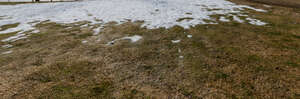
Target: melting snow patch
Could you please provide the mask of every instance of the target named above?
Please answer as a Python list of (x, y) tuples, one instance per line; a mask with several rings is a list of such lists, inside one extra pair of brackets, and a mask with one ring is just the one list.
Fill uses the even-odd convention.
[(225, 18), (225, 17), (222, 16), (222, 18), (221, 16), (219, 20), (223, 22), (229, 22), (230, 20)]
[[(35, 22), (42, 22), (48, 20), (52, 22), (63, 23), (71, 23), (83, 21), (90, 21), (90, 24), (103, 24), (115, 21), (119, 24), (127, 22), (144, 21), (142, 26), (150, 29), (163, 27), (168, 28), (172, 27), (176, 25), (181, 26), (185, 28), (199, 24), (217, 24), (210, 22), (208, 23), (204, 20), (215, 20), (209, 16), (219, 14), (225, 15), (232, 14), (240, 14), (245, 8), (250, 9), (261, 12), (266, 12), (265, 10), (253, 8), (253, 7), (242, 5), (238, 5), (229, 1), (225, 0), (86, 0), (79, 2), (71, 2), (49, 3), (40, 3), (13, 5), (0, 5), (0, 16), (10, 17), (0, 20), (0, 27), (4, 25), (11, 24), (20, 23), (17, 27), (8, 29), (0, 32), (0, 34), (15, 32), (22, 32), (32, 30), (34, 29)], [(191, 20), (185, 20), (178, 22), (178, 19), (186, 18), (187, 16)], [(243, 21), (235, 16), (234, 19), (235, 21), (242, 22)], [(94, 20), (99, 18), (101, 21)], [(217, 10), (209, 10), (211, 9), (219, 9)]]
[(114, 44), (116, 40), (114, 40), (109, 42), (105, 45), (113, 45)]
[(88, 42), (88, 41), (85, 40), (80, 43), (84, 44)]
[(178, 43), (182, 40), (173, 40), (170, 42), (174, 43)]
[(129, 37), (124, 37), (120, 39), (127, 40), (131, 40), (132, 43), (139, 41), (141, 38), (142, 40), (142, 37), (138, 35), (136, 35)]
[(4, 42), (13, 42), (18, 40), (27, 38), (26, 34), (23, 34), (19, 33), (14, 36), (12, 36), (3, 40), (0, 41)]
[(181, 57), (181, 59), (185, 57), (183, 56), (179, 56), (180, 59)]
[(132, 36), (129, 36), (118, 39), (116, 39), (107, 43), (106, 45), (113, 45), (116, 41), (123, 40), (129, 40), (133, 43), (134, 43), (140, 40), (141, 38), (142, 40), (142, 36), (136, 35)]
[(233, 16), (233, 20), (238, 21), (236, 22), (242, 23), (245, 21), (241, 19), (237, 16)]
[(93, 29), (94, 33), (94, 35), (98, 35), (99, 34), (102, 27), (98, 27), (98, 28)]
[[(14, 28), (10, 28), (3, 31), (0, 31), (0, 34), (5, 34), (14, 32), (18, 32), (18, 31), (22, 32), (31, 30), (35, 29), (31, 26), (34, 24), (28, 23), (24, 24), (21, 24)], [(11, 19), (7, 19), (3, 20), (0, 20), (0, 27), (4, 25), (11, 24), (15, 24), (20, 22), (16, 22), (12, 21), (10, 22)], [(1, 15), (3, 10), (1, 10), (1, 5), (0, 8), (1, 12), (0, 15)], [(7, 21), (9, 22), (6, 22)]]
[(2, 48), (9, 48), (13, 47), (13, 45), (7, 44), (5, 45), (3, 45)]
[(240, 7), (249, 9), (254, 10), (258, 12), (268, 12), (265, 10), (261, 9), (257, 9), (249, 6), (241, 5)]
[(192, 38), (192, 35), (187, 35), (188, 38)]
[(181, 49), (178, 49), (178, 52), (181, 53), (182, 52)]
[(255, 25), (262, 26), (268, 24), (259, 20), (250, 18), (246, 18), (246, 20), (251, 21), (248, 23)]
[(87, 24), (85, 24), (83, 25), (79, 26), (82, 28), (84, 27), (88, 27), (90, 25)]
[(0, 53), (2, 54), (9, 54), (13, 52), (14, 51), (7, 51), (5, 52)]
[(30, 33), (39, 33), (41, 31), (37, 30), (35, 30)]

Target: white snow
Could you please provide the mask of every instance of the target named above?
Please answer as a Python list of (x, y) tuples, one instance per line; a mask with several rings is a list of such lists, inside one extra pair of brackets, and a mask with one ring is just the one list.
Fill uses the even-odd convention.
[(221, 16), (219, 20), (223, 22), (229, 22), (230, 20), (225, 18), (223, 15), (222, 18)]
[[(11, 28), (4, 31), (0, 31), (0, 34), (15, 32), (21, 32), (33, 30), (35, 24), (48, 20), (53, 22), (62, 23), (72, 23), (82, 21), (90, 21), (90, 24), (103, 24), (114, 21), (120, 24), (129, 21), (133, 22), (136, 21), (144, 21), (142, 27), (146, 27), (150, 29), (162, 27), (169, 28), (177, 25), (181, 26), (185, 28), (199, 24), (217, 24), (213, 22), (207, 23), (203, 20), (209, 20), (216, 21), (209, 16), (219, 14), (227, 15), (228, 14), (241, 14), (243, 10), (248, 9), (254, 10), (256, 11), (265, 12), (265, 10), (253, 8), (253, 7), (242, 5), (238, 5), (234, 3), (224, 0), (86, 0), (78, 2), (70, 2), (48, 3), (34, 3), (30, 4), (8, 5), (0, 5), (0, 16), (4, 16), (0, 21), (0, 27), (7, 24), (21, 23), (15, 28)], [(192, 18), (189, 20), (184, 20), (179, 22), (176, 20), (183, 18), (188, 18), (186, 17)], [(241, 22), (241, 19), (237, 19), (235, 15), (234, 20)], [(209, 10), (211, 9), (219, 9), (217, 10)], [(102, 21), (94, 20), (98, 19)]]
[(2, 45), (2, 48), (10, 48), (14, 46), (10, 44), (5, 44), (7, 45)]
[(192, 38), (192, 35), (187, 35), (188, 38)]
[(181, 57), (181, 59), (185, 57), (183, 56), (179, 56), (180, 59)]
[(39, 33), (41, 31), (37, 30), (35, 30), (30, 33)]
[[(32, 2), (32, 0), (0, 0), (0, 2)], [(51, 0), (54, 1), (75, 1), (73, 0)], [(46, 1), (52, 1), (50, 0), (39, 0), (43, 2)]]
[(80, 43), (84, 44), (88, 42), (89, 41), (84, 40)]
[(99, 27), (92, 30), (94, 31), (93, 35), (98, 35), (100, 32), (102, 28), (103, 27)]
[[(0, 34), (4, 34), (9, 33), (16, 32), (20, 31), (21, 32), (32, 30), (34, 29), (33, 26), (34, 25), (36, 24), (31, 23), (27, 23), (25, 24), (21, 24), (14, 28), (10, 28), (3, 31), (0, 31)], [(13, 23), (13, 21), (10, 22), (9, 20), (11, 19), (3, 19), (5, 20), (0, 20), (0, 27), (4, 25), (11, 24), (20, 23), (18, 22)], [(1, 7), (0, 5), (0, 11), (2, 12)], [(0, 17), (1, 15), (2, 13), (0, 13)]]
[(82, 28), (84, 27), (88, 27), (90, 25), (87, 24), (85, 24), (83, 25), (79, 26)]
[(178, 52), (181, 53), (182, 52), (181, 49), (178, 49)]
[(13, 36), (10, 37), (2, 40), (0, 41), (4, 42), (13, 42), (18, 40), (27, 38), (26, 34), (18, 33), (17, 35)]
[(131, 40), (132, 43), (139, 41), (141, 38), (142, 40), (142, 37), (138, 35), (133, 35), (135, 36), (124, 37), (120, 39), (127, 40)]
[(142, 36), (136, 35), (132, 36), (123, 37), (118, 39), (116, 39), (107, 43), (106, 45), (113, 45), (116, 41), (123, 40), (130, 40), (132, 44), (133, 43), (134, 43), (140, 40), (141, 38), (142, 40)]
[(237, 16), (233, 16), (233, 20), (239, 22), (239, 23), (243, 23), (245, 21), (241, 19)]
[(254, 10), (258, 12), (268, 12), (265, 10), (261, 9), (257, 9), (249, 6), (241, 5), (240, 7), (246, 8), (249, 9)]
[(9, 54), (13, 52), (14, 51), (8, 51), (0, 53), (4, 55), (5, 54)]
[(182, 40), (173, 40), (170, 42), (174, 43), (178, 43)]
[(116, 40), (114, 40), (109, 42), (105, 45), (113, 45), (114, 44)]
[(264, 25), (268, 24), (259, 20), (250, 18), (246, 18), (246, 20), (251, 21), (248, 23), (255, 25), (261, 26)]

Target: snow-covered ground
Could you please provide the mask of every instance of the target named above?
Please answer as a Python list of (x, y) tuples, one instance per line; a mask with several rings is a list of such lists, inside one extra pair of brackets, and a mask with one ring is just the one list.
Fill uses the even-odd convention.
[[(0, 0), (0, 2), (32, 2), (32, 0)], [(75, 1), (73, 0), (51, 0), (54, 1)], [(52, 1), (50, 0), (39, 0), (43, 2), (46, 1)], [(36, 0), (34, 0), (34, 1), (35, 1)]]
[[(120, 24), (129, 20), (132, 21), (144, 21), (143, 27), (146, 27), (150, 29), (162, 27), (169, 28), (175, 25), (178, 25), (187, 28), (199, 24), (217, 24), (219, 19), (215, 19), (210, 17), (211, 15), (220, 14), (226, 16), (233, 16), (233, 20), (225, 19), (228, 17), (222, 17), (220, 21), (227, 22), (233, 21), (242, 22), (250, 22), (250, 24), (259, 25), (263, 25), (267, 24), (262, 21), (253, 18), (241, 19), (241, 16), (248, 17), (243, 10), (248, 9), (257, 10), (255, 11), (265, 12), (265, 10), (260, 9), (256, 9), (252, 7), (243, 5), (238, 5), (228, 1), (222, 0), (85, 0), (87, 1), (73, 2), (47, 3), (40, 3), (13, 5), (0, 5), (0, 27), (8, 24), (21, 23), (15, 28), (11, 28), (6, 30), (0, 31), (0, 34), (15, 32), (19, 32), (15, 36), (1, 41), (10, 41), (13, 37), (13, 41), (15, 41), (14, 38), (26, 38), (23, 32), (28, 31), (34, 31), (36, 28), (32, 27), (40, 22), (48, 20), (59, 23), (71, 23), (81, 21), (89, 21), (93, 24), (98, 24), (103, 25), (106, 23), (113, 21), (120, 23)], [(203, 20), (211, 20), (215, 22), (207, 23)], [(189, 18), (189, 20), (178, 21), (179, 19), (183, 19), (185, 18)], [(100, 29), (97, 29), (96, 32), (100, 32)]]

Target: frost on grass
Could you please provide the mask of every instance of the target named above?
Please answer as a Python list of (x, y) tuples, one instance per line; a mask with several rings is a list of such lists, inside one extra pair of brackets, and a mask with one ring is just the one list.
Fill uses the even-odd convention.
[[(19, 32), (30, 31), (34, 30), (34, 25), (47, 20), (58, 23), (72, 23), (82, 21), (89, 21), (93, 24), (103, 24), (114, 21), (119, 24), (130, 21), (132, 22), (137, 21), (143, 21), (144, 23), (141, 27), (146, 27), (150, 29), (162, 27), (168, 28), (172, 27), (176, 25), (181, 26), (185, 28), (199, 24), (217, 24), (214, 22), (208, 22), (203, 20), (217, 21), (209, 16), (214, 15), (222, 15), (235, 14), (235, 17), (242, 14), (243, 10), (248, 9), (254, 10), (256, 11), (265, 12), (265, 10), (253, 8), (253, 7), (242, 5), (238, 5), (228, 1), (222, 0), (86, 0), (79, 2), (71, 2), (49, 3), (19, 4), (21, 5), (0, 5), (0, 16), (6, 16), (1, 18), (0, 23), (0, 27), (4, 25), (9, 24), (20, 23), (17, 27), (8, 29), (0, 32), (0, 34), (15, 32)], [(241, 20), (235, 19), (237, 21), (242, 22)], [(176, 20), (182, 19), (180, 22)], [(217, 10), (210, 10), (212, 9), (219, 9)], [(96, 29), (95, 32), (99, 32)], [(190, 18), (188, 19), (184, 19), (185, 18)], [(82, 26), (85, 27), (86, 25)]]

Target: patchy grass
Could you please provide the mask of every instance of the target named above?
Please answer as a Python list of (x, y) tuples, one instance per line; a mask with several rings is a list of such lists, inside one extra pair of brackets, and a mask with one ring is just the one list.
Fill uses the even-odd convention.
[[(221, 22), (220, 24), (198, 25), (187, 30), (178, 26), (168, 29), (161, 28), (157, 29), (140, 28), (141, 22), (131, 23), (126, 23), (119, 25), (112, 23), (106, 25), (99, 35), (92, 35), (93, 29), (86, 27), (79, 27), (89, 22), (82, 22), (71, 24), (59, 24), (48, 22), (41, 23), (36, 26), (41, 33), (37, 34), (33, 34), (26, 40), (22, 40), (12, 43), (14, 52), (10, 54), (0, 56), (0, 84), (0, 95), (5, 98), (113, 98), (122, 99), (141, 98), (150, 99), (173, 98), (176, 96), (183, 99), (212, 98), (299, 98), (299, 62), (300, 56), (299, 43), (300, 19), (299, 14), (296, 9), (275, 6), (274, 8), (269, 8), (267, 13), (254, 12), (249, 11), (253, 16), (269, 23), (265, 26), (258, 26), (233, 22)], [(139, 35), (143, 37), (140, 41), (133, 43), (127, 40), (120, 40), (111, 45), (106, 45), (109, 41), (132, 35)], [(264, 7), (260, 4), (240, 1), (238, 3), (253, 5), (260, 7)], [(181, 42), (175, 44), (170, 41), (180, 39)], [(82, 39), (89, 42), (82, 44)], [(187, 35), (194, 35), (189, 39)]]
[(6, 30), (10, 28), (14, 28), (18, 26), (20, 23), (14, 23), (16, 24), (12, 24), (4, 25), (0, 27), (0, 31), (2, 31)]
[(0, 5), (11, 5), (24, 4), (33, 3), (31, 2), (0, 2)]
[[(0, 35), (0, 40), (2, 40), (12, 36), (16, 34), (18, 32), (12, 32), (14, 33), (1, 34)], [(3, 43), (3, 42), (2, 41), (2, 43)], [(0, 44), (1, 44), (1, 43), (0, 42)]]

